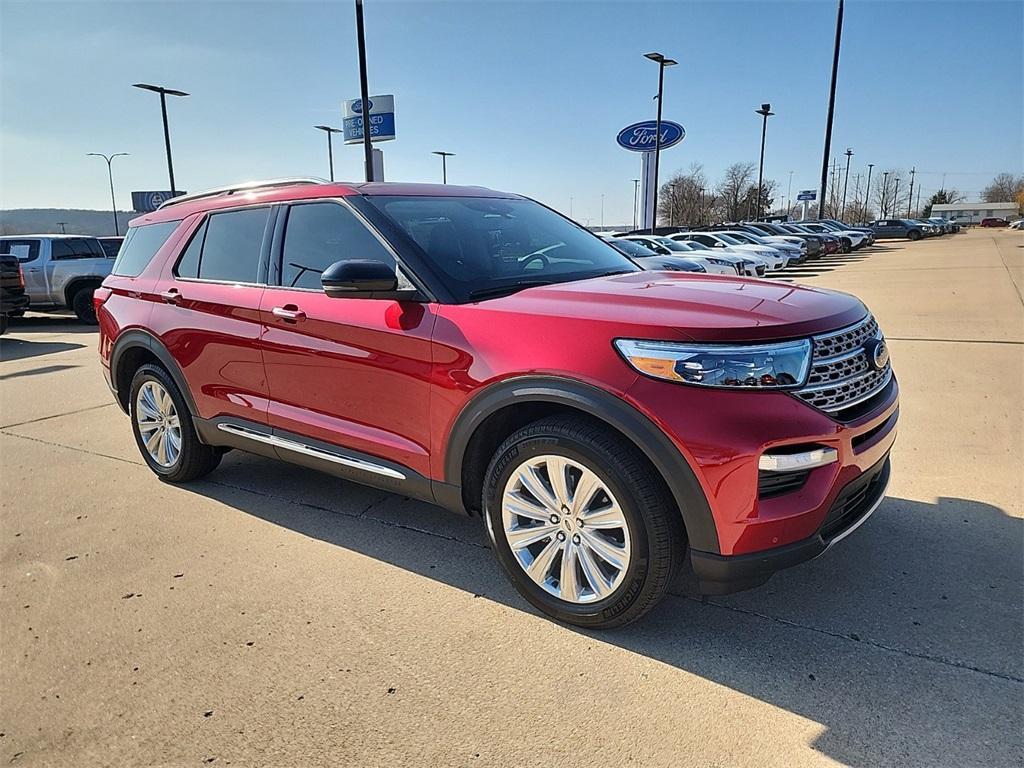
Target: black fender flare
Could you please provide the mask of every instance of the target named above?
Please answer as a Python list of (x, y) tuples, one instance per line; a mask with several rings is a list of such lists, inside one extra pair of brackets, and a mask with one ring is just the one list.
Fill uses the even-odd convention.
[(587, 413), (604, 422), (626, 436), (647, 456), (666, 483), (676, 502), (684, 521), (690, 546), (694, 549), (715, 553), (720, 553), (717, 531), (710, 506), (691, 466), (664, 432), (642, 413), (622, 399), (604, 390), (576, 380), (552, 376), (524, 376), (492, 384), (476, 395), (465, 405), (453, 424), (444, 458), (444, 475), (446, 484), (461, 486), (461, 470), (466, 450), (475, 431), (489, 416), (511, 404), (538, 402), (562, 404)]
[(117, 391), (117, 384), (119, 367), (123, 354), (132, 348), (142, 348), (153, 354), (170, 374), (186, 402), (190, 413), (194, 417), (199, 417), (190, 389), (178, 363), (160, 340), (151, 333), (138, 329), (131, 329), (121, 334), (115, 342), (110, 357), (111, 383), (120, 404), (121, 400), (121, 393)]

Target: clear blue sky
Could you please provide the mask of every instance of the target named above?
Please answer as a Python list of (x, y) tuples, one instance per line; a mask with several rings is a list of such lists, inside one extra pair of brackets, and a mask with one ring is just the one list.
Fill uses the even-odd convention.
[[(657, 67), (641, 55), (655, 49), (680, 60), (666, 76), (666, 117), (685, 124), (687, 140), (662, 154), (663, 174), (701, 161), (713, 182), (734, 161), (756, 161), (761, 124), (753, 109), (766, 100), (777, 114), (769, 123), (766, 175), (786, 187), (793, 169), (793, 189), (816, 187), (820, 167), (835, 14), (835, 2), (400, 2), (365, 0), (371, 93), (395, 93), (398, 140), (383, 144), (389, 180), (440, 181), (440, 161), (430, 150), (452, 150), (448, 180), (521, 192), (567, 211), (571, 195), (575, 217), (598, 225), (603, 193), (606, 224), (631, 221), (632, 182), (639, 172), (638, 156), (615, 146), (615, 135), (626, 123), (654, 117)], [(106, 166), (85, 152), (131, 152), (114, 162), (119, 207), (130, 208), (130, 190), (167, 188), (158, 98), (129, 86), (138, 81), (165, 84), (194, 94), (169, 104), (177, 186), (195, 190), (247, 178), (327, 173), (325, 138), (314, 123), (341, 124), (341, 101), (359, 95), (353, 2), (20, 3), (1, 0), (0, 5), (0, 207), (107, 207)], [(1022, 95), (1024, 3), (1012, 2), (873, 2), (847, 2), (833, 151), (854, 147), (853, 169), (917, 166), (926, 194), (942, 183), (976, 194), (997, 171), (1022, 171)], [(360, 148), (335, 146), (338, 178), (360, 177)]]

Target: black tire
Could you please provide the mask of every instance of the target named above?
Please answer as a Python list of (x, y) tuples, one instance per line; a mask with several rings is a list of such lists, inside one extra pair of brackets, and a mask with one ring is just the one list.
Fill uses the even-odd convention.
[(86, 324), (93, 325), (97, 324), (97, 319), (93, 300), (94, 286), (82, 288), (77, 290), (72, 297), (71, 306), (72, 309), (80, 321)]
[[(634, 622), (655, 606), (662, 597), (683, 560), (686, 545), (681, 516), (664, 484), (639, 450), (623, 441), (623, 437), (598, 422), (583, 417), (557, 416), (540, 420), (518, 430), (499, 446), (486, 471), (482, 501), (488, 533), (503, 569), (517, 589), (532, 605), (556, 620), (586, 628), (611, 628)], [(501, 498), (512, 474), (526, 459), (547, 454), (564, 456), (594, 472), (619, 502), (629, 531), (632, 553), (620, 583), (607, 597), (590, 603), (574, 603), (552, 595), (529, 577), (519, 564), (505, 536), (502, 518)]]
[(0, 335), (3, 335), (7, 331), (9, 320), (7, 314), (2, 314), (4, 315), (0, 315)]
[[(164, 368), (155, 364), (145, 364), (136, 371), (132, 380), (129, 403), (133, 434), (141, 455), (153, 472), (163, 480), (172, 483), (182, 483), (197, 479), (210, 473), (219, 465), (223, 452), (200, 441), (186, 403), (177, 385)], [(175, 461), (170, 467), (162, 466), (153, 459), (146, 448), (138, 425), (137, 400), (139, 391), (147, 381), (157, 381), (171, 397), (179, 420), (181, 436), (181, 449)]]
[(852, 250), (852, 242), (846, 238), (841, 239), (841, 245), (840, 252), (844, 254), (849, 254)]
[(922, 235), (919, 230), (912, 230), (908, 233), (908, 237), (910, 241), (917, 241), (921, 239)]

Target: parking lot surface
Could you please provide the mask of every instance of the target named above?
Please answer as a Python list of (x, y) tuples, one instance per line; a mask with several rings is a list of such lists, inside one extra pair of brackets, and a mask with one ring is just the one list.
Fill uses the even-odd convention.
[(1024, 452), (1024, 240), (1019, 233), (982, 230), (913, 243), (886, 242), (848, 256), (824, 257), (781, 277), (857, 294), (872, 308), (888, 338), (903, 397), (889, 496), (866, 526), (819, 559), (778, 575), (760, 589), (704, 603), (677, 593), (637, 624), (616, 631), (584, 632), (541, 619), (513, 590), (490, 555), (480, 522), (284, 464), (232, 451), (211, 477), (183, 488), (162, 484), (146, 468), (101, 376), (94, 331), (65, 316), (32, 315), (14, 323), (0, 343), (0, 759), (15, 765), (507, 766), (694, 765), (1010, 766), (1024, 761), (1024, 542), (1021, 457)]

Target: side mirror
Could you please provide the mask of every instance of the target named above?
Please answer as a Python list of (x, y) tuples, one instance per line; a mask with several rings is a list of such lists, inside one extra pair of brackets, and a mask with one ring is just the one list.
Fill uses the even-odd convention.
[(321, 282), (324, 292), (332, 298), (352, 297), (366, 297), (366, 294), (392, 293), (397, 290), (398, 283), (395, 268), (383, 262), (374, 260), (347, 260), (335, 262), (321, 274)]

